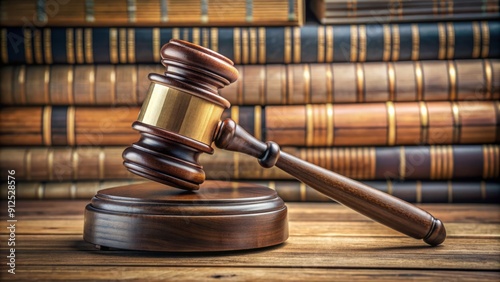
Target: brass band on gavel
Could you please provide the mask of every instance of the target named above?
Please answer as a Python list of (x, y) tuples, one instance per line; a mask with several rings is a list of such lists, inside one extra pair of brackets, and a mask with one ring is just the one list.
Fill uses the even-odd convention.
[(153, 81), (149, 88), (147, 97), (142, 106), (137, 120), (143, 123), (158, 127), (199, 141), (209, 145), (212, 143), (214, 134), (223, 112), (224, 108), (217, 104), (182, 91), (157, 83)]

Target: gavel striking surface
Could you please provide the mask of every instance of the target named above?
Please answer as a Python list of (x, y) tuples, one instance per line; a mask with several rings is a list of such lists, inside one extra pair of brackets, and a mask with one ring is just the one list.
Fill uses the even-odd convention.
[(85, 209), (84, 240), (99, 246), (121, 249), (155, 251), (183, 252), (239, 250), (265, 247), (280, 244), (288, 238), (287, 208), (274, 190), (257, 185), (217, 181), (206, 181), (200, 190), (195, 192), (181, 190), (152, 182), (112, 188), (99, 191)]

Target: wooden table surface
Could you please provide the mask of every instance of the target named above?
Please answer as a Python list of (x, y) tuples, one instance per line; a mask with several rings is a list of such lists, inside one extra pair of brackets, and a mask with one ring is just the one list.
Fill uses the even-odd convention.
[(16, 209), (16, 275), (8, 274), (6, 262), (8, 232), (5, 203), (2, 204), (1, 247), (1, 280), (72, 280), (179, 280), (183, 281), (230, 280), (262, 280), (321, 281), (358, 280), (384, 281), (391, 280), (465, 280), (476, 281), (487, 280), (500, 281), (500, 207), (496, 205), (421, 205), (444, 222), (448, 232), (448, 237), (443, 246), (432, 248), (417, 240), (405, 237), (340, 205), (332, 203), (288, 203), (290, 238), (282, 245), (258, 250), (211, 253), (162, 253), (116, 250), (102, 251), (83, 241), (82, 236), (84, 207), (88, 201), (18, 201)]

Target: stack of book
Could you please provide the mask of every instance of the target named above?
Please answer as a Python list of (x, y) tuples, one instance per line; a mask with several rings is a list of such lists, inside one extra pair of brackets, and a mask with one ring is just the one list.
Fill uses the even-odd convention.
[[(0, 44), (1, 66), (0, 163), (2, 171), (15, 170), (18, 181), (17, 192), (20, 198), (57, 199), (90, 198), (100, 189), (144, 180), (127, 171), (122, 165), (121, 151), (140, 136), (131, 128), (149, 86), (147, 73), (162, 73), (159, 48), (173, 38), (182, 39), (213, 49), (236, 62), (240, 75), (238, 81), (219, 92), (234, 105), (223, 114), (233, 119), (257, 138), (275, 141), (287, 152), (411, 202), (497, 202), (500, 198), (500, 59), (500, 21), (491, 17), (491, 12), (498, 16), (498, 2), (487, 1), (487, 9), (472, 11), (463, 18), (458, 15), (461, 10), (447, 9), (448, 17), (436, 18), (467, 21), (424, 22), (432, 14), (424, 13), (436, 1), (421, 1), (423, 16), (416, 22), (401, 22), (406, 14), (392, 18), (367, 18), (365, 9), (376, 2), (376, 7), (408, 1), (314, 1), (304, 3), (300, 0), (248, 1), (198, 1), (180, 6), (173, 1), (75, 1), (56, 5), (34, 0), (2, 3)], [(275, 168), (261, 169), (256, 160), (241, 154), (217, 150), (214, 155), (202, 155), (201, 160), (208, 179), (254, 182), (274, 188), (285, 201), (327, 201), (322, 195)], [(348, 20), (339, 25), (321, 24), (309, 13), (304, 24), (305, 5), (309, 3), (317, 13), (319, 7), (344, 5), (355, 12), (347, 12)], [(323, 12), (321, 22), (336, 23), (325, 19), (338, 19), (337, 15)]]

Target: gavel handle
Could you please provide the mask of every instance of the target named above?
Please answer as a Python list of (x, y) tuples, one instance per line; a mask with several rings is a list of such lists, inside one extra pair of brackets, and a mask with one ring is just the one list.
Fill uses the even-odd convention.
[(214, 141), (218, 148), (245, 153), (259, 159), (259, 163), (264, 167), (269, 168), (275, 165), (299, 180), (334, 200), (374, 220), (411, 237), (424, 240), (427, 244), (434, 246), (441, 244), (445, 240), (446, 232), (443, 223), (427, 212), (402, 200), (358, 182), (295, 157), (284, 152), (280, 152), (279, 146), (273, 142), (262, 143), (230, 119), (225, 119), (220, 125)]

